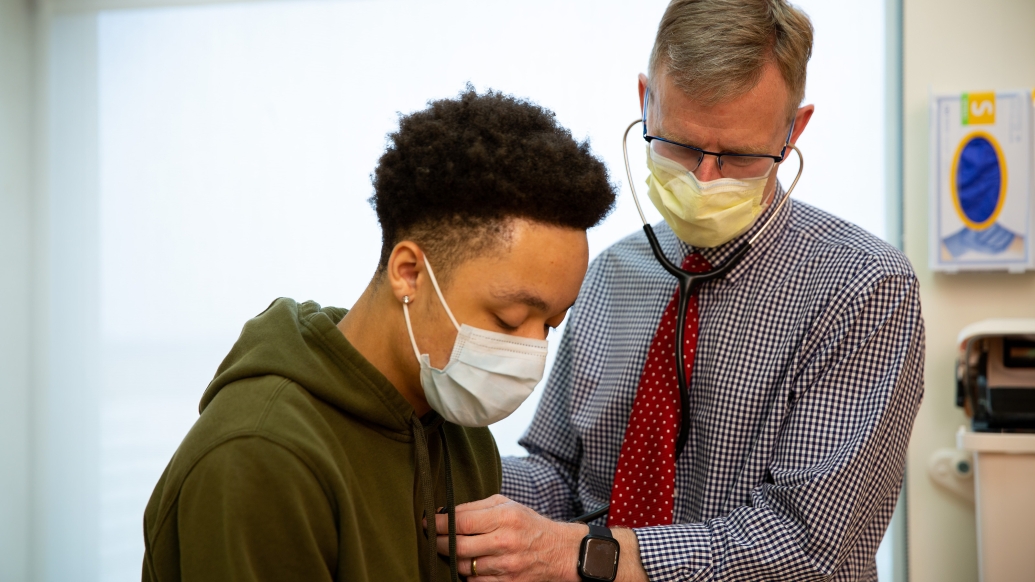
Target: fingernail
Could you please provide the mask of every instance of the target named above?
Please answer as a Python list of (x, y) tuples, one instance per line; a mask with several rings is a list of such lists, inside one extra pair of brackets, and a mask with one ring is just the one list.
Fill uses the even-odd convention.
[(439, 507), (436, 511), (436, 514), (444, 514), (446, 513), (446, 509), (443, 505), (443, 507)]

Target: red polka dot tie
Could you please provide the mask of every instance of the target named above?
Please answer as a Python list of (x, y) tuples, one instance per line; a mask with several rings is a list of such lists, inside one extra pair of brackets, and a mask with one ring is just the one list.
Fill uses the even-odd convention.
[[(616, 469), (610, 502), (607, 526), (645, 527), (673, 523), (675, 473), (675, 448), (681, 416), (674, 352), (675, 328), (677, 322), (678, 290), (666, 308), (653, 338), (639, 383)], [(698, 333), (698, 299), (696, 291), (688, 300), (684, 349), (687, 384), (691, 380)], [(711, 269), (710, 264), (697, 252), (684, 258), (682, 269), (692, 272), (701, 272)]]

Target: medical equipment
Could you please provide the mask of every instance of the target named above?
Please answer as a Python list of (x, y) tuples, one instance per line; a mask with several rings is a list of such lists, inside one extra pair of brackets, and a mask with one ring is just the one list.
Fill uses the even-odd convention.
[(1031, 549), (1035, 544), (1035, 501), (1031, 494), (1031, 484), (1035, 477), (1035, 435), (1031, 434), (1035, 429), (1035, 319), (1011, 318), (979, 321), (964, 328), (957, 338), (959, 353), (956, 370), (957, 390), (956, 401), (971, 419), (971, 431), (961, 426), (957, 434), (957, 445), (960, 452), (972, 456), (973, 475), (972, 497), (975, 501), (980, 581), (991, 582), (1035, 579), (1035, 562), (1031, 558)]
[[(675, 357), (678, 364), (676, 369), (680, 400), (681, 418), (675, 453), (677, 462), (688, 438), (689, 426), (689, 390), (687, 382), (683, 350), (688, 301), (696, 289), (706, 282), (723, 277), (742, 259), (772, 223), (788, 200), (800, 177), (803, 169), (803, 158), (799, 149), (788, 141), (786, 147), (792, 148), (799, 156), (799, 169), (788, 190), (776, 205), (769, 217), (752, 237), (738, 247), (724, 264), (703, 273), (692, 273), (679, 268), (666, 257), (651, 226), (646, 219), (636, 192), (628, 157), (627, 139), (630, 130), (640, 123), (645, 123), (645, 117), (632, 122), (623, 133), (623, 155), (630, 188), (648, 240), (654, 255), (663, 268), (675, 277), (678, 283), (677, 323), (674, 343)], [(588, 523), (607, 514), (610, 507), (610, 503), (599, 509), (576, 518), (572, 521)]]
[(971, 418), (972, 430), (976, 432), (1035, 432), (1035, 319), (993, 319), (979, 322), (962, 329), (958, 338), (959, 354), (956, 371), (957, 388), (956, 403)]

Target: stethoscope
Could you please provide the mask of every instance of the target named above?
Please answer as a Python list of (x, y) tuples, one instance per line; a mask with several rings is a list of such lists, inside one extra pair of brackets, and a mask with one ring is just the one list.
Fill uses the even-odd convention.
[[(788, 142), (785, 147), (793, 148), (799, 158), (799, 169), (792, 183), (767, 220), (750, 239), (740, 244), (724, 264), (705, 272), (691, 273), (677, 266), (666, 257), (651, 226), (646, 219), (637, 195), (628, 156), (627, 140), (630, 130), (638, 124), (645, 123), (645, 119), (638, 119), (630, 124), (623, 135), (623, 156), (630, 189), (647, 238), (653, 253), (662, 267), (678, 280), (677, 324), (674, 343), (677, 379), (680, 399), (681, 419), (675, 452), (675, 461), (679, 459), (688, 438), (690, 420), (689, 415), (689, 395), (683, 350), (687, 311), (690, 297), (700, 286), (709, 281), (722, 278), (739, 263), (769, 227), (787, 202), (801, 175), (803, 168), (803, 158), (799, 148)], [(606, 515), (610, 508), (608, 504), (599, 509), (576, 518), (572, 521), (587, 523)]]

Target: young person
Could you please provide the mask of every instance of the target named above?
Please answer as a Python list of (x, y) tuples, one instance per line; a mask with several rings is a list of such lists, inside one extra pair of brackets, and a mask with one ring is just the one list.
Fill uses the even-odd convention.
[[(425, 517), (498, 493), (502, 482), (499, 456), (487, 425), (512, 413), (544, 374), (547, 330), (560, 324), (577, 295), (589, 262), (585, 230), (599, 222), (613, 207), (615, 195), (604, 166), (542, 107), (493, 92), (480, 95), (469, 88), (457, 98), (432, 102), (427, 109), (403, 117), (374, 173), (374, 205), (382, 230), (382, 252), (374, 278), (351, 310), (279, 299), (248, 323), (202, 398), (200, 417), (174, 455), (156, 487), (145, 512), (143, 581), (199, 580), (456, 580), (456, 559), (435, 554), (436, 521)], [(327, 249), (328, 268), (335, 268), (334, 255), (347, 249)]]

